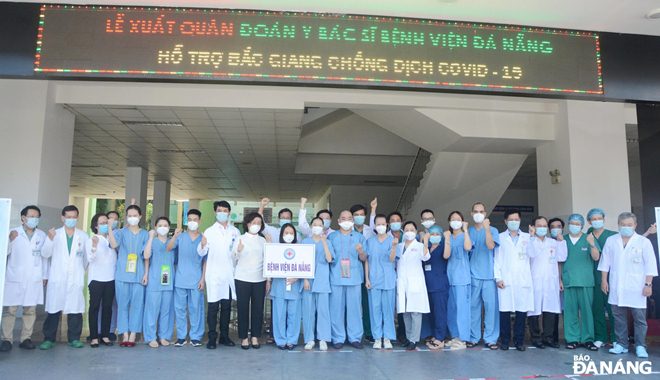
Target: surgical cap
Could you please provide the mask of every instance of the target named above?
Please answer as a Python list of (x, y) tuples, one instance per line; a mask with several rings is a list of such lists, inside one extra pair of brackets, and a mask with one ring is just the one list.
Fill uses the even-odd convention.
[(568, 219), (568, 223), (569, 223), (573, 221), (578, 221), (583, 226), (585, 225), (585, 221), (583, 216), (580, 214), (571, 214)]
[(592, 208), (587, 214), (587, 220), (591, 220), (593, 216), (597, 215), (601, 215), (604, 219), (605, 215), (605, 213), (603, 209), (599, 208)]

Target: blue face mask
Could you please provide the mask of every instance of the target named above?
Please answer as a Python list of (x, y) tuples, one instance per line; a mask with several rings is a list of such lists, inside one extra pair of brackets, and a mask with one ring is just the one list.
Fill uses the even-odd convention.
[(635, 232), (635, 231), (634, 227), (626, 226), (620, 226), (619, 229), (620, 234), (624, 237), (632, 237)]
[(580, 225), (569, 224), (569, 233), (573, 235), (576, 235), (582, 231), (582, 226)]
[(291, 220), (289, 219), (279, 219), (279, 223), (280, 227), (282, 227), (287, 224), (291, 223)]
[(391, 224), (390, 222), (390, 227), (391, 231), (400, 231), (401, 227), (401, 222), (392, 222)]
[(560, 228), (554, 228), (550, 230), (551, 234), (552, 237), (555, 238), (562, 234), (563, 230)]
[(108, 225), (106, 224), (102, 225), (98, 225), (98, 233), (103, 235), (108, 233)]
[(591, 220), (591, 224), (594, 229), (598, 230), (604, 227), (604, 220), (593, 220), (592, 222)]
[(39, 222), (39, 218), (37, 217), (31, 217), (26, 219), (26, 226), (30, 229), (34, 229), (38, 226)]
[(221, 223), (227, 222), (229, 214), (225, 212), (216, 212), (216, 220)]
[(429, 239), (430, 243), (433, 244), (439, 244), (442, 238), (440, 235), (431, 235)]
[(329, 219), (324, 219), (323, 222), (323, 228), (325, 229), (329, 229), (331, 225), (331, 222), (333, 222)]
[(75, 228), (77, 224), (77, 219), (75, 218), (67, 218), (64, 223), (66, 227), (72, 229), (70, 228)]
[(516, 220), (512, 220), (507, 222), (507, 228), (511, 231), (515, 231), (519, 230), (520, 225), (520, 221)]
[(353, 217), (355, 225), (363, 225), (365, 221), (366, 217), (367, 216), (361, 215), (357, 215)]
[(546, 227), (537, 227), (536, 230), (536, 234), (538, 237), (542, 237), (547, 236), (548, 228)]

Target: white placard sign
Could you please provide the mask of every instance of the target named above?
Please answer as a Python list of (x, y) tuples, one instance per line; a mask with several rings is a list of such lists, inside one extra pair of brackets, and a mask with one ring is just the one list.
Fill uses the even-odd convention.
[(2, 307), (3, 303), (5, 280), (7, 259), (7, 255), (9, 239), (9, 229), (11, 206), (11, 199), (0, 199), (0, 308)]
[(264, 250), (263, 276), (267, 278), (314, 278), (315, 268), (315, 245), (311, 244), (286, 244), (266, 243)]
[[(660, 220), (660, 207), (655, 207), (655, 221), (657, 227)], [(658, 244), (658, 250), (660, 251), (660, 233), (656, 233), (656, 236)], [(658, 253), (660, 254), (660, 252)]]

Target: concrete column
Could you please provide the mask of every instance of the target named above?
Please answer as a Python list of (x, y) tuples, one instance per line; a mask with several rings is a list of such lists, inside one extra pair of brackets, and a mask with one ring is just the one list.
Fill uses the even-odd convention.
[(140, 167), (126, 167), (126, 177), (125, 192), (126, 206), (130, 205), (131, 199), (135, 199), (137, 205), (142, 209), (143, 217), (143, 222), (146, 215), (148, 174), (147, 169)]
[(158, 180), (154, 181), (153, 198), (153, 217), (157, 218), (162, 216), (169, 217), (170, 199), (170, 193), (171, 185), (169, 181)]
[(19, 221), (19, 211), (28, 204), (35, 204), (41, 208), (42, 212), (40, 227), (44, 229), (61, 226), (60, 211), (68, 202), (73, 145), (75, 116), (61, 105), (55, 103), (53, 86), (50, 81), (0, 79), (0, 147), (0, 159), (4, 164), (0, 192), (0, 197), (12, 198), (11, 224), (16, 225)]
[[(556, 132), (555, 141), (539, 146), (536, 151), (537, 159), (538, 197), (540, 214), (550, 217), (556, 216), (565, 217), (574, 212), (585, 214), (590, 208), (597, 207), (603, 208), (607, 214), (606, 227), (616, 229), (616, 216), (623, 211), (630, 211), (631, 205), (628, 160), (626, 144), (624, 103), (615, 103), (567, 100), (561, 104), (556, 123)], [(553, 185), (549, 171), (560, 171), (560, 182)]]

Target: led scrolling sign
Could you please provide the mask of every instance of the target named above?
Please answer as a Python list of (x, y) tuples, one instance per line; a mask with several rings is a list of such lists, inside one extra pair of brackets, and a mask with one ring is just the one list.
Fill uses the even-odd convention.
[(328, 84), (350, 86), (374, 86), (437, 89), (459, 89), (534, 93), (603, 94), (598, 33), (430, 20), (351, 15), (236, 10), (44, 5), (41, 9), (34, 71), (46, 76), (58, 76), (268, 82), (302, 84)]

